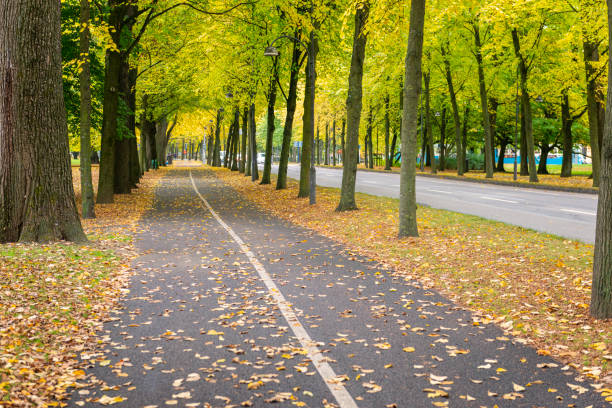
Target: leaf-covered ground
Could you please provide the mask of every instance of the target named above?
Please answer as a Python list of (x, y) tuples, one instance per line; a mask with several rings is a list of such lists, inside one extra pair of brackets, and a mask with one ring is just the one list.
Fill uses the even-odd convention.
[(612, 355), (612, 322), (592, 320), (588, 314), (592, 264), (592, 246), (477, 217), (422, 207), (418, 210), (420, 238), (397, 240), (398, 200), (358, 194), (359, 211), (340, 213), (334, 211), (339, 199), (339, 189), (318, 188), (318, 204), (310, 207), (307, 200), (297, 200), (297, 183), (289, 180), (289, 190), (274, 191), (274, 181), (270, 187), (252, 183), (242, 175), (218, 168), (215, 173), (247, 198), (272, 211), (279, 216), (317, 231), (351, 247), (357, 252), (388, 265), (408, 278), (415, 278), (437, 289), (455, 301), (477, 312), (484, 323), (493, 321), (510, 334), (524, 339), (538, 349), (538, 353), (553, 356), (579, 370), (586, 376), (607, 386), (610, 394)]
[[(95, 333), (114, 306), (124, 290), (129, 270), (126, 264), (131, 255), (130, 237), (125, 234), (135, 227), (137, 218), (152, 204), (154, 186), (162, 175), (162, 171), (146, 175), (138, 189), (132, 195), (118, 196), (115, 204), (96, 206), (97, 219), (83, 222), (91, 242), (86, 245), (77, 245), (64, 242), (46, 245), (28, 244), (0, 244), (0, 406), (61, 406), (67, 387), (74, 385), (85, 372), (78, 367), (76, 356), (96, 343)], [(73, 168), (75, 191), (80, 198), (78, 170)], [(97, 167), (94, 172), (97, 180)]]

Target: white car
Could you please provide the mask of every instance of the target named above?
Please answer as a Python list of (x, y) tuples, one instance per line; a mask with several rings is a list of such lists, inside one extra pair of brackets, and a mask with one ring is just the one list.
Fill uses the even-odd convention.
[(264, 164), (265, 162), (265, 153), (257, 153), (257, 164)]

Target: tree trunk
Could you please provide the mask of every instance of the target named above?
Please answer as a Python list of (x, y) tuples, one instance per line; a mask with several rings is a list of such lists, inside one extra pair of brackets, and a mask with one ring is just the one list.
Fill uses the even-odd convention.
[(370, 106), (370, 110), (369, 115), (367, 131), (368, 154), (368, 168), (373, 169), (374, 165), (373, 160), (374, 157), (373, 152), (373, 129), (372, 120), (373, 122), (372, 106)]
[[(612, 104), (608, 103), (605, 116), (605, 126), (601, 148), (602, 147), (599, 200), (596, 227), (596, 235), (594, 253), (594, 262), (590, 311), (593, 316), (600, 319), (607, 319), (612, 318)], [(612, 0), (608, 0), (608, 36), (612, 39)], [(612, 79), (612, 41), (608, 46), (608, 76)], [(612, 101), (612, 81), (608, 81), (607, 100)]]
[(340, 201), (336, 211), (356, 210), (355, 190), (357, 166), (359, 151), (359, 129), (363, 97), (363, 69), (365, 57), (365, 49), (367, 41), (367, 36), (363, 29), (368, 21), (370, 6), (369, 1), (358, 3), (355, 13), (355, 23), (352, 55), (349, 76), (348, 95), (346, 103), (347, 119), (347, 135), (346, 144), (343, 148), (343, 158), (344, 162)]
[(431, 77), (429, 71), (423, 74), (425, 89), (424, 88), (425, 96), (425, 126), (428, 137), (428, 141), (429, 145), (428, 148), (430, 160), (430, 169), (432, 174), (437, 174), (437, 169), (435, 155), (434, 137), (431, 122), (431, 112), (430, 101), (431, 97), (430, 92), (430, 81)]
[(446, 124), (447, 126), (446, 115), (447, 109), (444, 107), (441, 114), (440, 138), (440, 153), (439, 164), (440, 170), (444, 171), (446, 168)]
[(530, 182), (538, 182), (535, 158), (535, 153), (533, 131), (532, 113), (529, 94), (527, 85), (528, 73), (527, 65), (521, 52), (517, 29), (516, 28), (512, 30), (513, 43), (516, 55), (519, 60), (519, 68), (521, 83), (521, 101), (523, 110), (525, 130), (525, 136), (528, 158)]
[(390, 120), (389, 95), (387, 94), (384, 101), (385, 105), (385, 115), (384, 119), (385, 129), (385, 140), (384, 138), (385, 144), (385, 170), (391, 170), (391, 161), (392, 159), (390, 155), (390, 144), (389, 146), (390, 138)]
[(470, 170), (467, 161), (467, 137), (469, 120), (469, 116), (470, 112), (469, 105), (466, 105), (464, 113), (462, 132), (462, 148), (463, 150), (462, 155), (463, 159), (464, 171), (468, 172)]
[(319, 127), (317, 124), (316, 135), (316, 161), (317, 165), (320, 165), (320, 157), (321, 151), (320, 140)]
[(562, 131), (563, 154), (561, 177), (571, 177), (572, 173), (573, 151), (573, 147), (572, 126), (573, 122), (570, 111), (569, 98), (566, 91), (563, 93), (562, 112), (562, 126), (561, 133)]
[[(296, 108), (297, 104), (300, 63), (300, 59), (302, 55), (299, 43), (293, 42), (293, 49), (287, 102), (285, 123), (283, 131), (283, 137), (276, 188), (278, 190), (287, 188), (287, 175), (289, 155), (291, 149), (292, 133)], [(294, 35), (299, 39), (300, 33), (296, 31)]]
[(541, 153), (540, 160), (538, 166), (537, 173), (545, 175), (548, 174), (547, 167), (547, 161), (548, 155), (550, 151), (550, 147), (547, 143), (543, 143), (541, 147)]
[(129, 70), (129, 87), (130, 91), (127, 99), (129, 111), (128, 122), (128, 127), (130, 131), (129, 150), (130, 159), (129, 161), (130, 171), (129, 178), (130, 188), (136, 188), (140, 180), (140, 176), (141, 172), (140, 167), (136, 134), (136, 119), (135, 115), (136, 109), (136, 83), (138, 74), (137, 69), (133, 68)]
[(80, 0), (80, 22), (81, 26), (80, 37), (80, 44), (81, 70), (79, 75), (80, 89), (80, 165), (81, 187), (82, 217), (86, 219), (95, 218), (94, 203), (94, 197), (91, 168), (91, 139), (90, 135), (91, 127), (91, 86), (90, 63), (90, 9), (89, 0)]
[(589, 41), (584, 41), (584, 57), (586, 76), (586, 87), (589, 128), (592, 162), (593, 186), (598, 188), (600, 184), (601, 152), (599, 140), (603, 130), (600, 124), (601, 123), (600, 116), (602, 100), (599, 98), (597, 70), (592, 64), (599, 62), (599, 51), (597, 45)]
[(259, 175), (257, 159), (257, 150), (256, 135), (255, 112), (255, 105), (256, 104), (252, 103), (249, 110), (249, 142), (251, 150), (251, 177), (253, 182), (259, 180)]
[(130, 161), (129, 138), (133, 136), (130, 134), (128, 101), (130, 92), (129, 75), (130, 68), (128, 58), (122, 55), (119, 79), (119, 103), (120, 107), (118, 114), (119, 125), (115, 142), (115, 148), (113, 182), (114, 194), (126, 194), (130, 193)]
[(82, 242), (87, 241), (80, 222), (74, 198), (62, 80), (60, 1), (0, 0), (0, 242), (42, 242), (64, 240)]
[(232, 157), (231, 171), (239, 171), (238, 161), (238, 157), (240, 140), (239, 136), (240, 130), (240, 114), (239, 107), (235, 106), (234, 117), (233, 148)]
[(525, 117), (524, 112), (521, 104), (521, 116), (520, 121), (521, 119), (520, 138), (520, 149), (518, 149), (520, 152), (520, 175), (525, 176), (529, 175), (528, 159), (527, 148), (526, 136)]
[[(121, 55), (117, 52), (107, 50), (106, 55), (105, 82), (104, 88), (103, 109), (101, 144), (101, 151), (97, 197), (97, 204), (113, 203), (114, 179), (115, 155), (115, 143), (117, 135), (118, 106), (119, 74), (121, 66)], [(114, 13), (115, 12), (111, 12), (111, 17)]]
[(508, 144), (504, 138), (500, 144), (500, 150), (497, 165), (496, 171), (501, 172), (505, 172), (504, 164), (505, 156), (505, 152)]
[(330, 123), (326, 122), (325, 129), (325, 147), (324, 145), (325, 152), (324, 161), (324, 165), (328, 166), (329, 164), (329, 124)]
[(218, 108), (217, 113), (215, 129), (215, 139), (213, 151), (213, 158), (212, 167), (221, 167), (220, 150), (221, 146), (220, 135), (220, 130), (222, 115), (222, 110)]
[(344, 166), (345, 158), (345, 146), (346, 148), (345, 141), (345, 140), (346, 120), (347, 119), (343, 119), (342, 123), (341, 140), (341, 146), (342, 154), (341, 158), (343, 166)]
[(239, 170), (241, 173), (245, 173), (246, 167), (246, 156), (248, 128), (248, 108), (244, 107), (242, 115), (242, 129), (241, 148)]
[(334, 118), (332, 125), (333, 126), (332, 133), (332, 164), (334, 168), (336, 165), (336, 152), (337, 148), (336, 141), (336, 121)]
[(456, 158), (457, 166), (457, 174), (461, 177), (464, 173), (464, 164), (463, 147), (461, 129), (461, 124), (458, 106), (451, 73), (450, 62), (448, 58), (448, 54), (447, 45), (441, 48), (442, 54), (444, 58), (444, 62), (446, 79), (453, 112), (454, 125), (455, 129)]
[(417, 124), (419, 97), (422, 78), (421, 68), (423, 44), (423, 33), (425, 14), (425, 0), (412, 0), (410, 13), (409, 34), (405, 67), (405, 84), (403, 100), (404, 104), (402, 115), (401, 142), (401, 154), (402, 158), (400, 182), (399, 229), (399, 237), (414, 237), (418, 236), (416, 212), (417, 208), (416, 201), (416, 190), (415, 186), (416, 166)]
[(488, 99), (486, 86), (482, 53), (482, 47), (479, 28), (479, 24), (477, 21), (473, 23), (475, 47), (476, 51), (475, 53), (478, 69), (479, 92), (480, 96), (482, 119), (484, 134), (485, 138), (484, 142), (484, 152), (485, 170), (486, 178), (493, 178), (494, 161), (493, 146), (493, 136), (491, 132), (491, 125), (490, 116), (488, 108)]
[(318, 53), (318, 38), (315, 33), (313, 28), (310, 34), (310, 41), (308, 45), (308, 59), (307, 64), (312, 68), (312, 73), (308, 68), (306, 77), (305, 86), (303, 121), (303, 136), (301, 160), (299, 189), (298, 196), (300, 198), (311, 196), (310, 192), (311, 166), (311, 162), (314, 158), (313, 154), (314, 130), (315, 101), (316, 67), (316, 57)]
[(394, 128), (393, 132), (393, 136), (390, 149), (390, 157), (391, 166), (392, 168), (396, 161), (395, 157), (396, 155), (396, 148), (398, 136), (398, 129)]
[[(497, 120), (497, 114), (498, 102), (496, 98), (489, 98), (490, 114), (490, 130), (493, 143), (492, 148), (492, 152), (491, 156), (492, 166), (495, 166), (495, 156), (493, 148), (495, 144), (496, 136), (497, 128), (496, 130)], [(503, 160), (502, 163), (502, 170), (497, 169), (497, 171), (506, 171), (503, 168)]]
[(268, 96), (267, 125), (265, 156), (264, 166), (261, 183), (259, 184), (271, 184), (271, 174), (272, 160), (273, 148), (273, 140), (275, 128), (275, 105), (277, 93), (277, 89), (276, 85), (279, 79), (278, 76), (278, 67), (276, 57), (274, 60), (272, 76), (270, 82)]

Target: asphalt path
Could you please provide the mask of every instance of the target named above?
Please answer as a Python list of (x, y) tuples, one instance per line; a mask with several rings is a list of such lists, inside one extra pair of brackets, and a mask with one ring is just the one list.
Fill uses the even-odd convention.
[(574, 370), (507, 335), (493, 324), (486, 324), (443, 297), (354, 254), (329, 239), (276, 218), (243, 199), (236, 192), (202, 168), (170, 169), (156, 192), (154, 208), (143, 219), (134, 243), (141, 256), (134, 261), (129, 295), (121, 303), (121, 307), (104, 326), (99, 349), (82, 353), (87, 376), (74, 391), (67, 405), (95, 407), (116, 403), (118, 407), (342, 407), (515, 407), (606, 406), (601, 396)]
[[(551, 191), (439, 179), (417, 176), (416, 181), (417, 202), (422, 205), (478, 216), (511, 224), (588, 243), (594, 243), (597, 200), (597, 195)], [(356, 187), (356, 191), (386, 197), (399, 198), (400, 174), (358, 171)], [(342, 169), (322, 168), (316, 169), (318, 185), (328, 187), (341, 187)], [(300, 167), (296, 164), (289, 164), (288, 177), (299, 179)], [(277, 172), (277, 166), (273, 166), (273, 171)]]

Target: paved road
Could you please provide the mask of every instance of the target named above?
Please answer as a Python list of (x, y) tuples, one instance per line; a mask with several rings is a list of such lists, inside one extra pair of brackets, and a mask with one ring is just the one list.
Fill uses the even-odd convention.
[(270, 216), (244, 200), (205, 169), (184, 169), (171, 169), (157, 191), (154, 209), (143, 219), (134, 242), (142, 256), (132, 262), (135, 269), (128, 298), (122, 302), (122, 308), (104, 327), (103, 342), (98, 352), (80, 354), (89, 363), (87, 384), (74, 392), (68, 406), (99, 407), (101, 402), (119, 402), (118, 407), (313, 407), (369, 408), (388, 407), (416, 408), (438, 406), (461, 407), (515, 407), (606, 406), (604, 400), (571, 369), (503, 334), (495, 325), (474, 325), (472, 315), (435, 293), (345, 251), (343, 247), (323, 237)]
[[(417, 200), (419, 204), (479, 216), (485, 218), (504, 222), (589, 243), (594, 243), (597, 195), (560, 192), (482, 184), (424, 177), (417, 177)], [(399, 175), (358, 171), (356, 190), (364, 193), (399, 198)], [(317, 168), (317, 185), (329, 187), (340, 187), (342, 174), (341, 169)], [(290, 177), (299, 179), (300, 165), (291, 164), (288, 173)]]

